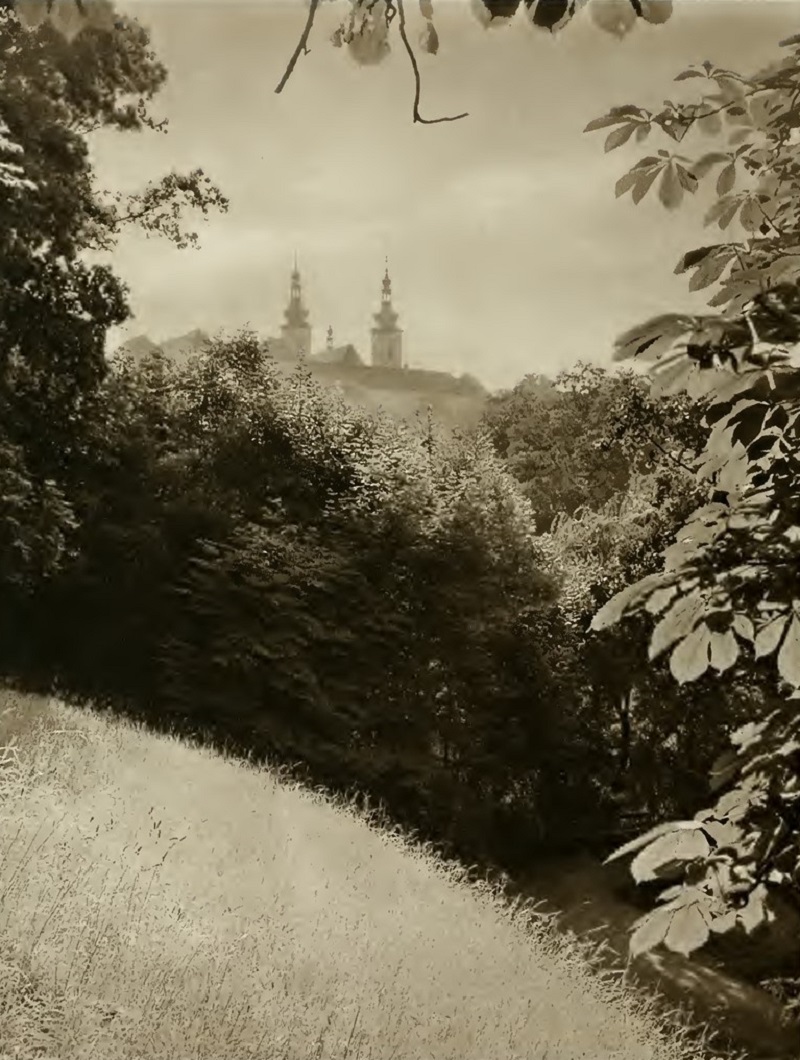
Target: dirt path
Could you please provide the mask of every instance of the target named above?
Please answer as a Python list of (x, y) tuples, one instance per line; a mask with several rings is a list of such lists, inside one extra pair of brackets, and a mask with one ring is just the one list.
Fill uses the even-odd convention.
[[(663, 950), (655, 954), (647, 954), (631, 963), (630, 974), (650, 989), (654, 988), (673, 1006), (679, 1005), (691, 1010), (698, 1022), (709, 1024), (720, 1032), (719, 1047), (743, 1050), (754, 1060), (798, 1060), (800, 1056), (800, 1029), (781, 1025), (781, 1006), (766, 991), (724, 972), (705, 956), (689, 959)], [(619, 896), (615, 875), (590, 857), (576, 857), (549, 864), (517, 881), (519, 893), (543, 902), (545, 907), (557, 911), (563, 927), (581, 937), (590, 932), (609, 946), (608, 964), (622, 963), (626, 960), (628, 928), (641, 913)]]

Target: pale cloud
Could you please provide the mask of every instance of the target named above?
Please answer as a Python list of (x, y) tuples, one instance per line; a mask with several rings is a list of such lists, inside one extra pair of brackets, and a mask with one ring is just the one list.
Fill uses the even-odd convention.
[(389, 258), (408, 351), (413, 362), (474, 373), (491, 385), (511, 384), (528, 370), (556, 371), (580, 358), (606, 360), (615, 334), (644, 315), (701, 303), (671, 271), (681, 251), (704, 241), (700, 204), (669, 215), (653, 200), (636, 207), (614, 197), (614, 182), (638, 157), (636, 145), (605, 156), (602, 134), (582, 135), (585, 124), (615, 103), (638, 101), (656, 106), (676, 88), (670, 81), (682, 66), (708, 58), (745, 70), (764, 61), (793, 27), (798, 6), (754, 0), (678, 3), (671, 25), (643, 30), (622, 43), (602, 35), (585, 19), (555, 41), (523, 24), (487, 35), (458, 0), (435, 3), (442, 41), (439, 57), (423, 57), (423, 111), (431, 116), (469, 110), (465, 121), (424, 127), (410, 123), (412, 83), (406, 57), (398, 51), (378, 69), (359, 69), (325, 41), (336, 20), (335, 5), (324, 5), (311, 49), (280, 96), (273, 91), (306, 16), (302, 3), (261, 1), (135, 3), (172, 75), (157, 109), (171, 118), (169, 136), (101, 137), (95, 148), (101, 182), (133, 189), (167, 169), (202, 165), (231, 198), (231, 211), (201, 228), (202, 250), (181, 252), (131, 234), (123, 239), (113, 261), (131, 288), (137, 317), (128, 330), (163, 337), (197, 327), (230, 329), (247, 322), (268, 333), (279, 327), (294, 251), (299, 254), (317, 341), (331, 322), (338, 338), (366, 349), (386, 254)]
[(516, 208), (521, 205), (529, 205), (541, 185), (540, 172), (529, 165), (520, 166), (516, 160), (507, 166), (493, 165), (487, 168), (460, 174), (448, 184), (445, 197), (454, 211), (471, 212), (490, 211), (494, 213)]

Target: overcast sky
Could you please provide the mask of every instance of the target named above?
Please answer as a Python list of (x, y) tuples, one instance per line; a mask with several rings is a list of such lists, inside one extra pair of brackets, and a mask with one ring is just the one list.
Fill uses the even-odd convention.
[[(512, 385), (528, 371), (554, 373), (580, 359), (607, 362), (614, 334), (653, 312), (702, 304), (671, 271), (681, 252), (701, 243), (702, 201), (670, 214), (649, 198), (638, 206), (614, 197), (613, 183), (644, 151), (634, 146), (603, 155), (603, 133), (582, 134), (585, 124), (620, 102), (655, 106), (697, 83), (671, 84), (681, 68), (706, 59), (747, 72), (776, 54), (778, 40), (800, 29), (800, 0), (678, 0), (672, 22), (659, 28), (641, 25), (622, 42), (597, 30), (585, 13), (557, 39), (525, 23), (486, 32), (472, 16), (467, 0), (434, 0), (442, 45), (438, 57), (421, 57), (425, 116), (469, 111), (468, 119), (425, 127), (411, 124), (413, 82), (406, 57), (398, 47), (380, 67), (360, 68), (328, 42), (343, 4), (323, 4), (311, 45), (282, 94), (273, 92), (306, 19), (305, 0), (156, 0), (122, 0), (151, 31), (154, 47), (171, 74), (155, 110), (170, 120), (169, 134), (104, 135), (95, 145), (100, 182), (132, 190), (168, 170), (202, 166), (232, 200), (230, 212), (201, 225), (201, 249), (178, 251), (162, 241), (129, 233), (114, 256), (114, 266), (131, 287), (135, 318), (114, 341), (145, 332), (157, 341), (199, 327), (212, 332), (248, 324), (263, 334), (278, 333), (294, 251), (298, 254), (318, 349), (331, 323), (337, 343), (352, 342), (365, 353), (387, 254), (409, 362), (415, 365), (475, 374), (491, 387)], [(407, 0), (410, 20), (418, 6)]]

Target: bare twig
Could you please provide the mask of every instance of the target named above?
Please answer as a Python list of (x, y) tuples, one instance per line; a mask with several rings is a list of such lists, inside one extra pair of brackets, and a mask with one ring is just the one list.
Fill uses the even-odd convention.
[(759, 345), (760, 339), (752, 319), (752, 309), (748, 309), (742, 312), (750, 333), (751, 339), (751, 351), (754, 351), (757, 346)]
[(681, 459), (675, 456), (663, 445), (654, 437), (645, 432), (644, 436), (648, 442), (654, 446), (666, 457), (673, 463), (687, 472), (691, 475), (695, 475), (695, 469), (688, 465)]
[(309, 54), (308, 42), (313, 25), (316, 13), (320, 0), (310, 0), (310, 6), (307, 21), (294, 52), (278, 85), (274, 91), (279, 94), (283, 89), (290, 78), (301, 53), (305, 54)]
[(404, 0), (393, 0), (398, 12), (398, 29), (412, 67), (415, 83), (415, 93), (413, 107), (413, 119), (414, 123), (432, 124), (459, 120), (468, 116), (468, 111), (457, 115), (429, 119), (423, 118), (420, 113), (419, 108), (421, 93), (421, 78), (416, 56), (408, 38), (405, 17)]
[(773, 219), (767, 214), (761, 202), (757, 198), (753, 198), (751, 201), (755, 202), (757, 207), (764, 218), (765, 223), (769, 226), (778, 237), (782, 237), (784, 233), (775, 223)]

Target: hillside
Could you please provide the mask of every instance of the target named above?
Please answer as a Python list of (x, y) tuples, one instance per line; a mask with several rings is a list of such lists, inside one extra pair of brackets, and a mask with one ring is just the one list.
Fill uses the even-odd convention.
[(0, 740), (6, 749), (0, 784), (0, 888), (5, 912), (0, 955), (0, 1056), (156, 1060), (263, 1058), (267, 1060), (570, 1060), (613, 1057), (619, 1060), (688, 1060), (701, 1054), (656, 1016), (648, 1001), (612, 976), (591, 972), (586, 949), (555, 934), (549, 919), (522, 905), (514, 910), (487, 887), (468, 886), (463, 873), (375, 826), (353, 809), (279, 781), (270, 773), (96, 714), (6, 694), (0, 719)]
[[(426, 415), (429, 407), (433, 418), (446, 426), (467, 428), (477, 423), (483, 412), (489, 394), (478, 381), (468, 376), (457, 377), (445, 372), (411, 368), (402, 370), (370, 367), (361, 363), (331, 363), (320, 356), (310, 360), (307, 365), (313, 376), (324, 385), (339, 388), (349, 403), (374, 411), (380, 408), (399, 419), (411, 419), (418, 415)], [(181, 365), (209, 341), (207, 333), (197, 329), (182, 336), (175, 337), (157, 344), (146, 336), (138, 336), (127, 341), (115, 352), (128, 354), (139, 359), (159, 349), (170, 359)], [(296, 359), (278, 355), (275, 360), (282, 371), (289, 373), (295, 370), (298, 363)]]

